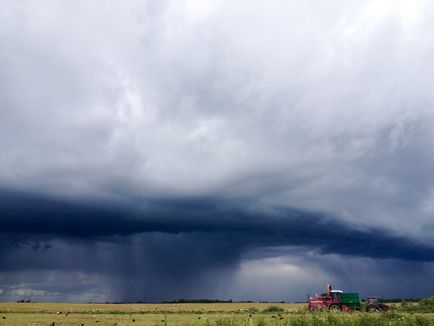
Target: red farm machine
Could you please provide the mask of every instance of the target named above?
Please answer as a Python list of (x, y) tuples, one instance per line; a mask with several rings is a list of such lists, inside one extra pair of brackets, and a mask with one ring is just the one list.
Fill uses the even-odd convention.
[(320, 310), (341, 311), (360, 310), (360, 298), (358, 293), (346, 293), (340, 290), (332, 290), (330, 283), (327, 287), (327, 292), (313, 297), (309, 296), (307, 301), (309, 310)]

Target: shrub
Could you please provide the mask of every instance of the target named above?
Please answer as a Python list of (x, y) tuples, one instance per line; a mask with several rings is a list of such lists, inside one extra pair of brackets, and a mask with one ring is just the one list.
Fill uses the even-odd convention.
[(434, 296), (429, 298), (425, 298), (421, 300), (420, 299), (419, 305), (422, 307), (430, 307), (430, 308), (434, 307)]
[(249, 307), (247, 310), (248, 313), (258, 313), (259, 311), (259, 309), (255, 307)]
[(406, 312), (434, 312), (434, 297), (429, 297), (431, 298), (425, 298), (421, 300), (417, 303), (408, 303), (404, 301), (402, 303), (400, 307), (399, 306), (399, 310)]
[(263, 310), (264, 313), (273, 313), (282, 312), (285, 310), (281, 307), (272, 305)]

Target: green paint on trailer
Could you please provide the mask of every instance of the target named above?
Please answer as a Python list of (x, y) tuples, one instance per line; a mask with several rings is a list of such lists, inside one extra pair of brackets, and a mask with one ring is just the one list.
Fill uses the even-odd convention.
[(360, 298), (359, 293), (340, 293), (339, 298), (341, 303), (350, 307), (352, 308), (350, 309), (360, 309)]

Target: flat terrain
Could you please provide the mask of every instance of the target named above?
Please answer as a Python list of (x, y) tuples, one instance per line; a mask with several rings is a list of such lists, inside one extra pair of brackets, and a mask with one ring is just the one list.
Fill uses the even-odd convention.
[[(389, 313), (367, 313), (363, 312), (343, 313), (333, 313), (325, 312), (311, 313), (307, 312), (305, 304), (238, 303), (182, 304), (94, 304), (72, 303), (0, 303), (0, 325), (30, 325), (34, 326), (45, 325), (112, 325), (153, 325), (214, 325), (218, 326), (243, 325), (249, 326), (280, 325), (416, 325), (434, 325), (434, 313), (406, 314), (393, 312)], [(279, 307), (284, 310), (266, 313), (262, 311), (271, 305)]]

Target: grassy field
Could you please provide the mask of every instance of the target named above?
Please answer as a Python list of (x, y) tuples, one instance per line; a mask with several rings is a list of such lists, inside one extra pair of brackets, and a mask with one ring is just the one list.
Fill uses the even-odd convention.
[(307, 312), (305, 304), (272, 304), (283, 309), (284, 310), (265, 313), (263, 312), (271, 303), (223, 303), (201, 304), (110, 304), (55, 303), (0, 303), (0, 325), (92, 325), (109, 325), (113, 326), (130, 325), (179, 325), (228, 326), (243, 325), (250, 326), (279, 325), (317, 325), (420, 325), (434, 325), (434, 313), (398, 313), (394, 312), (382, 313), (375, 313), (355, 312), (351, 313)]

